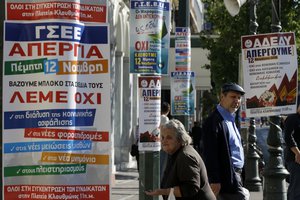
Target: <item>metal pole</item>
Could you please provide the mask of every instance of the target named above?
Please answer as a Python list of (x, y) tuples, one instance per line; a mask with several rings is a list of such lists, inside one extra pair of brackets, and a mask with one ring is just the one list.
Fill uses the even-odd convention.
[[(150, 196), (145, 194), (145, 191), (160, 188), (160, 151), (139, 151), (139, 161), (138, 159), (139, 165), (139, 200), (159, 200), (159, 196)], [(154, 76), (149, 74), (148, 76)], [(139, 126), (141, 126), (141, 123), (139, 123)], [(148, 75), (144, 75), (142, 76), (146, 76)], [(140, 130), (139, 133), (140, 135)]]
[(250, 34), (255, 35), (256, 35), (258, 26), (259, 26), (257, 22), (257, 16), (256, 11), (258, 0), (251, 0), (250, 3), (250, 13), (249, 11), (250, 17), (250, 21), (249, 28)]
[[(179, 0), (178, 13), (176, 21), (176, 27), (189, 27), (190, 25), (190, 1), (188, 0)], [(190, 120), (188, 115), (183, 115), (185, 116), (179, 116), (175, 118), (178, 118), (184, 125), (186, 130), (188, 131), (190, 130), (189, 121)]]
[[(269, 161), (266, 168), (264, 172), (265, 181), (264, 186), (264, 200), (286, 200), (287, 198), (286, 184), (285, 180), (288, 173), (283, 164), (282, 153), (283, 152), (282, 145), (282, 131), (280, 127), (281, 117), (279, 116), (270, 116), (270, 128), (267, 139), (267, 143), (269, 147), (268, 151), (270, 154)], [(271, 26), (272, 32), (281, 32), (281, 0), (272, 0), (272, 24)]]
[[(140, 170), (139, 175), (139, 200), (158, 200), (159, 196), (151, 196), (145, 195), (144, 191), (149, 189), (156, 188), (160, 188), (160, 152), (158, 151), (149, 152), (145, 151), (147, 152), (140, 152), (139, 157)], [(176, 22), (182, 27), (190, 26), (189, 25), (189, 0), (180, 0), (179, 3), (178, 17)], [(186, 125), (187, 128), (188, 126), (188, 118), (184, 118), (184, 121)]]
[[(255, 118), (251, 118), (250, 120), (250, 124), (248, 138), (248, 145), (246, 158), (245, 173), (245, 187), (250, 191), (261, 191), (262, 189), (262, 185), (261, 180), (259, 176), (258, 162), (260, 157), (256, 151), (256, 144), (257, 138), (256, 133)], [(256, 12), (257, 0), (251, 0), (250, 3), (250, 21), (249, 28), (250, 34), (255, 35), (258, 27), (257, 18)]]
[(159, 179), (160, 169), (160, 155), (159, 151), (156, 151), (152, 152), (140, 152), (139, 157), (140, 172), (139, 173), (139, 200), (157, 200), (160, 198), (157, 196), (150, 196), (146, 195), (144, 191), (147, 190), (155, 188), (160, 188), (160, 183), (159, 185), (160, 177)]
[(178, 17), (176, 26), (179, 27), (189, 27), (190, 23), (190, 17), (189, 13), (190, 7), (190, 1), (188, 0), (179, 0), (179, 4)]
[(272, 21), (271, 28), (272, 32), (280, 32), (282, 28), (281, 25), (281, 0), (272, 0)]
[(267, 143), (269, 147), (268, 151), (269, 151), (270, 155), (269, 160), (265, 169), (263, 173), (265, 179), (264, 186), (264, 200), (287, 200), (286, 184), (285, 179), (288, 174), (288, 172), (283, 165), (282, 153), (283, 151), (281, 146), (282, 144), (282, 131), (279, 125), (281, 118), (280, 116), (271, 116), (270, 119), (270, 128), (267, 139)]
[(248, 149), (246, 158), (245, 175), (245, 187), (250, 191), (261, 191), (262, 189), (262, 184), (261, 179), (259, 176), (258, 162), (260, 157), (257, 152), (256, 143), (257, 138), (255, 130), (256, 128), (255, 123), (255, 119), (251, 117), (250, 122), (249, 132), (248, 139)]

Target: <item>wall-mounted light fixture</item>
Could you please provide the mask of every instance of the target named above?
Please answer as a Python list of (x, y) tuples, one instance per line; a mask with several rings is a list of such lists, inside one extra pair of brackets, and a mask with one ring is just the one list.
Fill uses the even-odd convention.
[(224, 0), (224, 3), (227, 10), (230, 14), (232, 16), (234, 16), (238, 14), (240, 10), (240, 7), (248, 0)]

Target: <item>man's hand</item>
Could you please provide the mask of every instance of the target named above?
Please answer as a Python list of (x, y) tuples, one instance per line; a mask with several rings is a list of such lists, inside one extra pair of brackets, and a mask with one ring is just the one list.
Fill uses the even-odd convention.
[(300, 164), (300, 152), (298, 153), (296, 153), (295, 156), (295, 162), (299, 164)]
[(210, 186), (212, 190), (216, 197), (219, 193), (221, 188), (221, 184), (219, 183), (214, 183), (210, 184)]
[(300, 152), (298, 148), (299, 147), (292, 147), (291, 150), (295, 155), (295, 162), (298, 164), (300, 164)]

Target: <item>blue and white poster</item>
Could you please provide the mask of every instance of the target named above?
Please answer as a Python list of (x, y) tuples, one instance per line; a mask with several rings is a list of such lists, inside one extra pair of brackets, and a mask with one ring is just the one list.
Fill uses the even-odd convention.
[(188, 27), (176, 27), (175, 38), (175, 70), (178, 71), (191, 71), (191, 35), (190, 28)]
[(171, 72), (171, 115), (175, 116), (176, 115), (193, 115), (194, 113), (194, 102), (196, 90), (195, 87), (195, 73), (191, 71), (187, 71), (183, 72)]
[(110, 138), (110, 54), (109, 29), (107, 24), (85, 24), (78, 22), (67, 22), (52, 20), (45, 21), (5, 21), (4, 26), (3, 75), (3, 126), (2, 134), (3, 140), (3, 188), (4, 200), (13, 199), (88, 199), (98, 199), (109, 200), (110, 192), (110, 153), (111, 149)]
[(151, 74), (168, 74), (168, 54), (170, 43), (170, 5), (169, 0), (154, 0), (150, 1), (136, 0), (131, 0), (130, 5), (131, 9), (130, 26), (130, 73)]

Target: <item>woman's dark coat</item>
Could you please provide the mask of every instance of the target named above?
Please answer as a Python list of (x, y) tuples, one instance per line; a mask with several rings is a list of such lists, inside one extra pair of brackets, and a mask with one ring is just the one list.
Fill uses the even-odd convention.
[[(170, 188), (175, 186), (179, 186), (182, 197), (176, 197), (176, 200), (215, 200), (216, 198), (211, 189), (208, 182), (207, 174), (206, 169), (204, 163), (202, 159), (198, 153), (190, 144), (186, 146), (182, 147), (176, 152), (173, 155), (169, 156), (167, 165), (162, 181), (161, 188)], [(168, 199), (165, 195), (163, 199)]]

